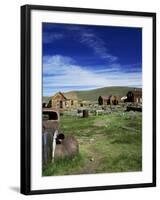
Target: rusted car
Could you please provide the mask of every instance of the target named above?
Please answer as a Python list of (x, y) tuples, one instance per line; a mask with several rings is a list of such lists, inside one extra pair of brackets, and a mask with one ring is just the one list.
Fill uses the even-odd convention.
[(43, 115), (42, 113), (43, 121), (43, 132), (45, 132), (45, 130), (48, 132), (52, 133), (53, 135), (56, 129), (57, 130), (59, 129), (59, 125), (60, 117), (59, 112), (53, 109), (49, 108), (43, 108)]
[(67, 157), (76, 155), (79, 151), (79, 147), (78, 142), (75, 138), (74, 136), (70, 135), (65, 136), (65, 134), (60, 131), (60, 126), (59, 128), (60, 120), (60, 116), (59, 112), (53, 109), (49, 108), (43, 108), (43, 122), (42, 144), (43, 144), (42, 153), (43, 164), (46, 164), (51, 161), (54, 161), (54, 158), (58, 158), (60, 157), (62, 158), (67, 156)]

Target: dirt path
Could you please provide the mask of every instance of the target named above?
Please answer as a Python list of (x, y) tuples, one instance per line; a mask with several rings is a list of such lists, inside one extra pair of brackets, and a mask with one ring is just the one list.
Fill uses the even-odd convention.
[(86, 155), (84, 159), (84, 165), (81, 169), (76, 172), (76, 174), (89, 174), (96, 173), (96, 171), (100, 163), (100, 156), (95, 147), (96, 140), (93, 138), (87, 138), (84, 140), (83, 138), (83, 141), (80, 141), (80, 149), (85, 149), (86, 151), (85, 153)]

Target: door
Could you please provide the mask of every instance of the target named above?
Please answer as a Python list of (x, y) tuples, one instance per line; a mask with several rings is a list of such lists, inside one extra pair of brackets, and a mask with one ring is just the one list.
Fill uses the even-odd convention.
[(60, 101), (60, 108), (63, 108), (63, 101)]

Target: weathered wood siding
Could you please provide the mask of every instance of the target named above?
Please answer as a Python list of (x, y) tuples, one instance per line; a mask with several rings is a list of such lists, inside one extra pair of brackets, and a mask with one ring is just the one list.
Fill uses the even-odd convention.
[(51, 108), (58, 109), (58, 110), (61, 109), (65, 109), (73, 107), (76, 108), (78, 105), (78, 100), (70, 99), (68, 99), (60, 92), (58, 93), (51, 98), (50, 105)]
[(64, 108), (66, 103), (66, 98), (65, 100), (64, 96), (59, 93), (60, 94), (56, 94), (56, 95), (52, 97), (51, 102), (51, 107), (54, 108), (59, 108), (57, 109), (62, 108), (63, 109)]
[(127, 102), (142, 103), (142, 90), (140, 89), (136, 89), (133, 91), (129, 91), (127, 94), (127, 101), (126, 99)]

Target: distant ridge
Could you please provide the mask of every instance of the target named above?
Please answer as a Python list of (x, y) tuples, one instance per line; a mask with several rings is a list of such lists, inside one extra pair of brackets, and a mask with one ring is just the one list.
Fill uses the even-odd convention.
[[(97, 101), (98, 97), (102, 95), (102, 96), (115, 95), (121, 96), (125, 96), (129, 90), (133, 90), (135, 87), (126, 87), (114, 86), (112, 87), (105, 87), (91, 90), (81, 91), (73, 91), (65, 92), (64, 95), (68, 96), (72, 96), (76, 97), (76, 95), (79, 100), (80, 100)], [(43, 101), (47, 101), (51, 98), (49, 97), (43, 97)], [(61, 92), (63, 92), (62, 90)]]

